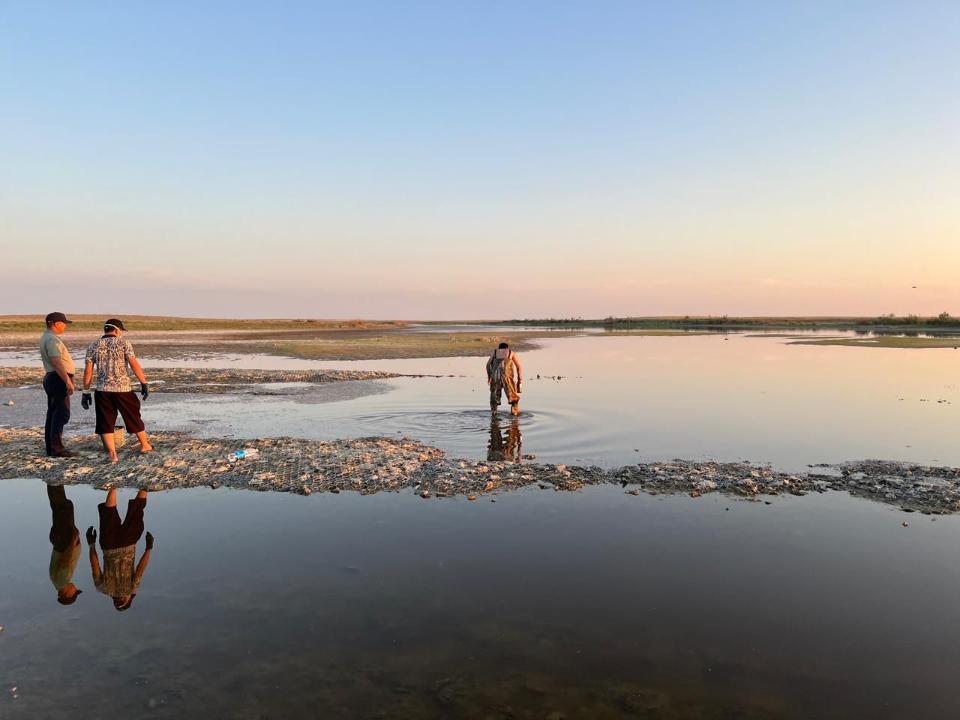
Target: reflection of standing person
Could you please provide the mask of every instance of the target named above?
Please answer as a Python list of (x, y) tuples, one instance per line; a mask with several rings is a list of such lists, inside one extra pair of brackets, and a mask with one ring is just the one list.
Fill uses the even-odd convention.
[[(140, 442), (142, 454), (153, 450), (148, 440), (140, 412), (140, 402), (133, 391), (127, 372), (128, 364), (140, 382), (142, 400), (146, 400), (149, 394), (149, 387), (144, 373), (136, 357), (131, 343), (121, 338), (125, 327), (119, 319), (110, 319), (105, 322), (103, 336), (89, 346), (86, 352), (82, 403), (83, 409), (88, 409), (93, 399), (96, 416), (96, 433), (100, 435), (112, 462), (117, 462), (114, 432), (118, 413), (122, 416), (127, 431), (135, 434)], [(95, 398), (91, 399), (90, 387), (95, 369), (97, 373)]]
[(95, 545), (97, 538), (97, 533), (92, 526), (87, 531), (86, 536), (89, 547), (89, 555), (94, 583), (98, 591), (112, 597), (115, 610), (124, 611), (131, 606), (149, 561), (155, 539), (150, 532), (146, 532), (146, 549), (139, 562), (135, 564), (136, 545), (144, 531), (144, 514), (147, 501), (147, 490), (141, 490), (130, 500), (122, 523), (116, 505), (116, 489), (109, 489), (106, 501), (98, 505), (100, 533), (100, 545), (103, 552), (103, 568), (101, 569)]
[(519, 421), (517, 417), (511, 418), (505, 439), (502, 433), (498, 416), (494, 414), (491, 418), (490, 435), (487, 458), (488, 461), (508, 461), (520, 463), (522, 455), (522, 436), (519, 426)]
[(75, 454), (65, 449), (62, 440), (62, 432), (70, 417), (70, 396), (75, 391), (73, 380), (75, 372), (75, 365), (69, 352), (60, 337), (71, 322), (63, 313), (53, 312), (46, 316), (46, 330), (41, 337), (39, 347), (41, 358), (45, 372), (43, 387), (47, 396), (47, 408), (44, 431), (47, 456), (64, 457), (71, 457)]
[(57, 601), (64, 605), (72, 604), (82, 592), (73, 584), (72, 579), (81, 551), (79, 530), (75, 526), (73, 503), (66, 498), (65, 490), (62, 485), (53, 486), (47, 485), (47, 493), (52, 513), (52, 524), (49, 535), (49, 540), (52, 546), (49, 568), (49, 576), (57, 592)]
[(518, 358), (509, 348), (507, 342), (502, 342), (487, 361), (486, 366), (488, 382), (490, 389), (490, 402), (491, 412), (496, 412), (501, 402), (502, 395), (504, 392), (511, 407), (511, 415), (519, 415), (519, 397), (522, 390), (522, 369)]

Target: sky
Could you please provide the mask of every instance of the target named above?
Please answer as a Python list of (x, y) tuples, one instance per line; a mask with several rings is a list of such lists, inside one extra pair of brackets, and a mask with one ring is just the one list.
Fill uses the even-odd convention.
[(640, 2), (414, 2), (10, 2), (0, 5), (0, 314), (64, 312), (239, 317), (475, 319), (628, 315), (799, 315), (960, 314), (960, 2)]

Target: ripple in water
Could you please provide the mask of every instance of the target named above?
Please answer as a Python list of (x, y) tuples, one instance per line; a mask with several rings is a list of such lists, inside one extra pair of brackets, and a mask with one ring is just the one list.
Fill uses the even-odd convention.
[(444, 450), (453, 455), (471, 458), (506, 459), (489, 455), (499, 453), (495, 432), (503, 438), (503, 453), (517, 455), (515, 446), (522, 444), (522, 454), (535, 454), (540, 462), (589, 462), (602, 464), (602, 458), (609, 450), (607, 439), (600, 426), (590, 423), (578, 412), (524, 411), (515, 419), (505, 410), (493, 416), (487, 409), (453, 409), (431, 410), (416, 409), (412, 410), (395, 410), (341, 417), (342, 429), (348, 434), (398, 434), (411, 437)]

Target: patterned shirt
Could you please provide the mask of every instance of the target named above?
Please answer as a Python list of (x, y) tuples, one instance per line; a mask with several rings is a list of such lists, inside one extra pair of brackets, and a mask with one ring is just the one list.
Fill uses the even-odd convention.
[(128, 359), (136, 357), (131, 343), (117, 336), (104, 336), (90, 345), (87, 349), (85, 357), (85, 362), (94, 364), (96, 371), (96, 390), (102, 392), (128, 392), (132, 389), (127, 370)]
[(140, 579), (136, 574), (135, 560), (136, 546), (132, 545), (115, 549), (103, 550), (104, 566), (100, 576), (94, 578), (95, 588), (100, 592), (113, 597), (124, 596), (136, 593), (140, 584)]

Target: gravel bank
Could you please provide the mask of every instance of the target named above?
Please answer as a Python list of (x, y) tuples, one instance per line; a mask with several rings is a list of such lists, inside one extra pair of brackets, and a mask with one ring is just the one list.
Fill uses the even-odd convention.
[[(147, 377), (150, 382), (151, 392), (183, 392), (216, 394), (245, 392), (256, 393), (259, 385), (270, 383), (289, 383), (293, 382), (321, 384), (348, 381), (387, 379), (398, 377), (427, 377), (423, 375), (405, 375), (380, 371), (358, 370), (306, 370), (300, 371), (182, 368), (146, 368)], [(0, 388), (20, 388), (26, 386), (39, 386), (42, 382), (44, 372), (36, 367), (0, 367)], [(139, 387), (138, 381), (132, 378), (134, 388)]]
[(797, 495), (835, 490), (897, 506), (907, 512), (946, 514), (960, 511), (960, 469), (875, 461), (812, 467), (809, 473), (791, 474), (747, 463), (729, 463), (676, 461), (637, 464), (614, 469), (546, 464), (473, 461), (449, 458), (440, 450), (413, 440), (377, 437), (330, 441), (278, 438), (243, 441), (243, 446), (259, 449), (259, 458), (231, 464), (225, 458), (239, 447), (237, 440), (201, 440), (177, 433), (158, 433), (152, 437), (157, 451), (142, 457), (131, 440), (121, 451), (121, 462), (116, 465), (105, 464), (96, 435), (70, 438), (68, 448), (81, 454), (72, 460), (42, 457), (43, 442), (41, 429), (0, 429), (0, 478), (36, 477), (56, 483), (126, 486), (160, 490), (200, 486), (229, 487), (302, 493), (354, 491), (364, 494), (403, 490), (415, 492), (425, 498), (463, 496), (476, 500), (479, 496), (535, 485), (542, 489), (575, 490), (590, 484), (619, 483), (627, 494), (662, 494), (685, 493), (695, 497), (715, 492), (755, 500), (786, 493)]

